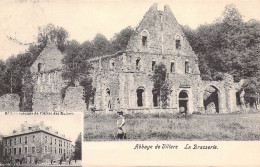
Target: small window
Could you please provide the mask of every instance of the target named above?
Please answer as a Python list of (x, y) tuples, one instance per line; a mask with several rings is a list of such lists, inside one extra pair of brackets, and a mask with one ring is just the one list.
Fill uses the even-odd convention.
[(27, 147), (25, 147), (25, 154), (27, 154), (28, 150), (27, 151)]
[(152, 61), (152, 71), (156, 70), (155, 69), (156, 61)]
[(35, 147), (32, 147), (32, 152), (34, 155), (35, 151)]
[(142, 45), (145, 46), (147, 45), (147, 36), (142, 36)]
[(42, 70), (42, 63), (38, 63), (38, 72), (41, 72)]
[(147, 46), (147, 43), (148, 35), (147, 31), (142, 31), (141, 36), (142, 34), (142, 46)]
[(25, 137), (25, 144), (27, 144), (27, 137)]
[(171, 73), (175, 72), (175, 64), (176, 63), (172, 62), (171, 63), (170, 69)]
[(185, 64), (185, 72), (186, 74), (190, 73), (190, 66), (189, 61), (186, 61)]
[(136, 61), (136, 70), (138, 70), (139, 72), (140, 68), (140, 59), (139, 57)]
[(181, 48), (181, 39), (179, 35), (177, 35), (176, 38), (175, 42), (176, 46), (176, 49), (180, 50)]
[(114, 69), (115, 65), (115, 63), (114, 59), (111, 59), (110, 62), (110, 69)]

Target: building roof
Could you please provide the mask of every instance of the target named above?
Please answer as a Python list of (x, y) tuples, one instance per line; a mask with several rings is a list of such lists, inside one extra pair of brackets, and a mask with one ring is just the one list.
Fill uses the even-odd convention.
[(40, 132), (44, 132), (59, 138), (69, 141), (72, 141), (64, 136), (66, 135), (61, 134), (57, 131), (56, 131), (50, 126), (45, 126), (43, 122), (38, 123), (34, 124), (29, 124), (26, 122), (23, 124), (21, 124), (21, 128), (16, 130), (13, 130), (12, 134), (4, 136), (4, 138), (8, 138), (18, 136)]

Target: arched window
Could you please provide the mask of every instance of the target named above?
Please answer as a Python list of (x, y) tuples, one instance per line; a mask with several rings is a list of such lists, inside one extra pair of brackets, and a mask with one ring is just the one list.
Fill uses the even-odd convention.
[(142, 38), (142, 46), (147, 46), (148, 34), (148, 33), (145, 29), (144, 32), (143, 30), (141, 34)]
[(136, 60), (136, 70), (138, 70), (138, 72), (141, 68), (141, 62), (140, 64), (141, 59), (139, 58), (138, 58)]
[(159, 105), (159, 93), (158, 89), (154, 89), (152, 90), (153, 98), (153, 105), (154, 107), (158, 107)]
[(156, 61), (152, 61), (152, 71), (156, 70), (155, 69)]
[(42, 63), (38, 63), (38, 72), (41, 72), (42, 70)]
[(177, 35), (175, 39), (175, 41), (176, 49), (180, 50), (181, 48), (181, 39), (180, 35)]
[(186, 60), (185, 63), (185, 72), (186, 74), (190, 73), (190, 64), (188, 60)]
[(137, 106), (140, 107), (144, 106), (144, 88), (140, 87), (141, 88), (138, 88), (136, 92), (137, 92)]
[(172, 61), (170, 67), (170, 72), (173, 73), (175, 72), (175, 63), (176, 62)]

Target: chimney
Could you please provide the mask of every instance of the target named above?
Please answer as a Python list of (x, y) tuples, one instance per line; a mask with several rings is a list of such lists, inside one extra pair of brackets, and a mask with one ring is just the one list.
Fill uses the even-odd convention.
[(16, 134), (18, 132), (15, 130), (13, 130), (13, 134)]

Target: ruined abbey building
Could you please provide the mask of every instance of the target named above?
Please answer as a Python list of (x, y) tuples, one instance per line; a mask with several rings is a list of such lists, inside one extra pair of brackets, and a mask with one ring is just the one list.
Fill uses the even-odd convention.
[(83, 87), (71, 87), (67, 88), (66, 92), (65, 97), (60, 93), (65, 86), (65, 82), (62, 78), (62, 71), (64, 67), (62, 60), (65, 55), (58, 49), (56, 44), (54, 41), (48, 40), (47, 45), (40, 54), (30, 68), (32, 75), (34, 85), (33, 96), (32, 103), (33, 101), (33, 111), (82, 111), (86, 109), (86, 104), (82, 98), (83, 94)]
[[(137, 111), (148, 112), (156, 111), (159, 107), (159, 96), (153, 85), (152, 78), (156, 64), (163, 63), (167, 68), (167, 78), (171, 81), (172, 85), (171, 93), (169, 97), (169, 105), (165, 111), (174, 113), (178, 112), (182, 109), (189, 113), (197, 112), (220, 113), (231, 112), (237, 110), (236, 97), (236, 93), (239, 89), (240, 85), (233, 82), (232, 76), (226, 74), (223, 81), (203, 81), (200, 76), (200, 72), (198, 66), (198, 56), (194, 53), (181, 28), (168, 5), (164, 6), (164, 11), (157, 10), (157, 6), (155, 3), (146, 13), (129, 40), (126, 51), (110, 55), (106, 55), (90, 59), (89, 60), (93, 67), (92, 76), (94, 89), (96, 90), (92, 102), (96, 110), (105, 113), (121, 109), (125, 111), (133, 112)], [(86, 111), (86, 105), (83, 99), (83, 87), (69, 87), (63, 100), (61, 93), (61, 89), (65, 86), (65, 82), (61, 76), (63, 68), (62, 60), (64, 56), (58, 49), (54, 42), (50, 41), (30, 68), (33, 75), (34, 82), (33, 111), (74, 111)]]
[(146, 13), (131, 37), (128, 43), (126, 52), (119, 54), (105, 56), (94, 58), (90, 60), (94, 67), (93, 74), (93, 84), (96, 90), (94, 101), (94, 105), (98, 111), (114, 111), (120, 109), (127, 111), (139, 111), (148, 112), (155, 111), (158, 107), (158, 94), (155, 93), (153, 85), (152, 77), (155, 67), (159, 63), (165, 64), (167, 68), (167, 78), (172, 81), (172, 88), (167, 111), (172, 112), (179, 112), (181, 108), (190, 113), (197, 112), (220, 113), (231, 112), (237, 110), (236, 97), (236, 93), (240, 85), (233, 82), (233, 77), (226, 74), (224, 80), (220, 81), (203, 81), (200, 76), (200, 72), (198, 66), (198, 56), (194, 53), (181, 28), (173, 14), (169, 6), (165, 6), (163, 11), (157, 10), (157, 4), (154, 4)]

